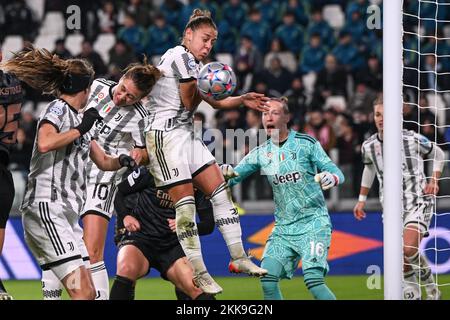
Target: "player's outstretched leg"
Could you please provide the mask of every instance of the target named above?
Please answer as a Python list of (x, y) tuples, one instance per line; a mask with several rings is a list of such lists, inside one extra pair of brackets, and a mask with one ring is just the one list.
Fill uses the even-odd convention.
[(46, 300), (61, 300), (63, 286), (59, 279), (58, 278), (54, 273), (52, 270), (43, 270), (42, 273), (42, 277), (41, 279), (42, 283), (42, 287), (43, 299)]
[(239, 217), (237, 210), (232, 203), (231, 193), (227, 184), (224, 180), (214, 191), (211, 195), (211, 202), (213, 207), (215, 222), (225, 241), (228, 247), (232, 260), (229, 265), (230, 272), (235, 273), (245, 273), (256, 276), (262, 276), (268, 273), (266, 270), (254, 264), (246, 254), (244, 250), (241, 237), (242, 235)]
[(202, 257), (200, 240), (199, 239), (197, 226), (195, 220), (195, 214), (196, 210), (195, 205), (195, 200), (193, 196), (186, 196), (177, 201), (174, 206), (176, 211), (176, 230), (178, 239), (186, 256), (192, 265), (194, 270), (194, 284), (206, 293), (215, 294), (222, 292), (222, 289), (208, 273)]
[(310, 292), (316, 300), (336, 300), (336, 298), (332, 291), (328, 288), (324, 281), (324, 270), (321, 268), (310, 268), (305, 270), (304, 271), (304, 280), (305, 284)]

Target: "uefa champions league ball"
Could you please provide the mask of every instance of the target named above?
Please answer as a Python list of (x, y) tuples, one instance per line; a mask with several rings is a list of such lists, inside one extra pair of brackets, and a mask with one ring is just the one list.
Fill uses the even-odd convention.
[(197, 84), (198, 88), (202, 95), (218, 100), (224, 99), (232, 94), (236, 87), (236, 77), (231, 67), (226, 64), (218, 62), (212, 62), (207, 64), (200, 70), (199, 75), (197, 80)]

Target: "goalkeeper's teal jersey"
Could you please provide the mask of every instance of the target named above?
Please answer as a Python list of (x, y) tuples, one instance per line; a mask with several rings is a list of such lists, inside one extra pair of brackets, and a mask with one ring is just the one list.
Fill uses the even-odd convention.
[(274, 144), (270, 139), (260, 146), (254, 149), (236, 166), (235, 171), (240, 175), (228, 181), (231, 187), (240, 182), (253, 173), (259, 170), (266, 176), (273, 189), (275, 208), (275, 231), (280, 234), (297, 235), (305, 232), (303, 226), (315, 218), (325, 218), (329, 219), (325, 200), (320, 185), (314, 179), (315, 173), (326, 171), (337, 175), (341, 184), (345, 180), (341, 171), (331, 160), (325, 152), (318, 141), (308, 135), (290, 131), (288, 138), (281, 146)]

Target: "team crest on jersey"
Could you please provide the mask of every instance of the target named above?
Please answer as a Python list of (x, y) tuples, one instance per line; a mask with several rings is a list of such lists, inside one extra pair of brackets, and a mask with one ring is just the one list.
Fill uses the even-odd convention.
[(61, 116), (63, 113), (63, 106), (61, 105), (54, 105), (48, 110), (52, 113), (56, 114), (57, 116)]
[(188, 62), (188, 66), (193, 70), (195, 70), (197, 66), (197, 65), (194, 58), (191, 58)]
[(117, 114), (114, 118), (114, 121), (118, 122), (122, 120), (124, 116), (122, 114), (118, 113)]
[(267, 158), (271, 159), (273, 155), (272, 152), (269, 152), (266, 154)]
[(95, 103), (97, 103), (104, 98), (105, 94), (102, 92), (101, 92), (93, 99)]
[(376, 156), (381, 156), (382, 154), (381, 145), (377, 144), (376, 146), (375, 144), (375, 150)]

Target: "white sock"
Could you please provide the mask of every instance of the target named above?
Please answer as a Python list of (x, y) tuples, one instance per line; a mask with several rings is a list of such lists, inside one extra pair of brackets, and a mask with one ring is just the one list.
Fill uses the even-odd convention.
[(46, 300), (61, 300), (62, 290), (63, 290), (63, 286), (61, 282), (56, 276), (53, 272), (52, 270), (46, 270), (42, 272), (42, 287), (43, 299)]
[(425, 287), (427, 293), (430, 292), (436, 288), (435, 280), (430, 268), (425, 257), (418, 252), (411, 257), (407, 258), (408, 262), (412, 265), (418, 279), (420, 279), (420, 284)]
[(93, 281), (95, 287), (96, 295), (95, 300), (109, 300), (109, 280), (107, 272), (104, 262), (105, 261), (101, 261), (90, 265), (90, 268)]
[(181, 245), (186, 256), (191, 263), (195, 274), (201, 273), (206, 271), (201, 251), (201, 244), (199, 239), (197, 226), (195, 218), (196, 207), (195, 206), (195, 200), (193, 196), (182, 197), (174, 206), (176, 211), (176, 229), (177, 235), (180, 245)]
[(237, 210), (234, 206), (231, 197), (231, 193), (226, 182), (223, 182), (211, 195), (211, 201), (213, 208), (215, 222), (227, 245), (231, 256), (233, 260), (239, 258), (246, 256), (241, 237), (242, 233), (240, 223), (239, 215)]

